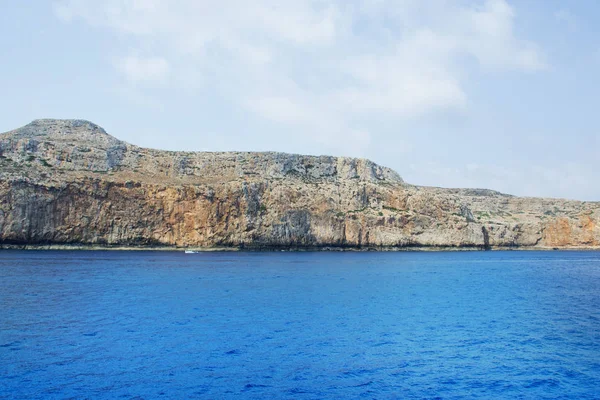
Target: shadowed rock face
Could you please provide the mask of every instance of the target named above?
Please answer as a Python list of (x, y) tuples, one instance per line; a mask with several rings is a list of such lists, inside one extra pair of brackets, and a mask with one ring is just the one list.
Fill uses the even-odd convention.
[(407, 247), (476, 247), (591, 248), (600, 246), (600, 203), (550, 199), (520, 198), (482, 189), (443, 189), (408, 185), (393, 171), (363, 159), (322, 156), (317, 157), (278, 153), (206, 152), (170, 152), (142, 148), (119, 141), (94, 124), (79, 120), (37, 120), (22, 128), (0, 135), (0, 244), (76, 244), (117, 246), (354, 247), (402, 248)]

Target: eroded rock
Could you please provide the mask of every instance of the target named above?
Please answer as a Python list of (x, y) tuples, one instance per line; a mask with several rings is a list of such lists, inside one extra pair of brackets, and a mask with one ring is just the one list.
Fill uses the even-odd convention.
[(409, 248), (416, 247), (469, 248), (600, 248), (600, 205), (596, 203), (551, 199), (519, 198), (484, 189), (443, 189), (407, 185), (396, 172), (365, 159), (273, 153), (221, 152), (172, 152), (141, 148), (118, 140), (96, 125), (83, 120), (37, 120), (22, 128), (0, 135), (0, 244), (70, 244), (133, 246), (340, 247)]

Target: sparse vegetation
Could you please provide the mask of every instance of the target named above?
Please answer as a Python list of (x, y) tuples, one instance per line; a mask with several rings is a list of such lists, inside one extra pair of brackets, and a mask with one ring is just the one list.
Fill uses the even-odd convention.
[(362, 209), (351, 210), (346, 213), (356, 213), (363, 212), (367, 209), (366, 208), (362, 208)]

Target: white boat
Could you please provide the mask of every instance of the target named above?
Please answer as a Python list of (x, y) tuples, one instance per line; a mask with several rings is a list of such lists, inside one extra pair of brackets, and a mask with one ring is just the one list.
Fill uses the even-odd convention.
[(189, 250), (185, 250), (185, 254), (195, 254), (199, 253), (197, 251)]

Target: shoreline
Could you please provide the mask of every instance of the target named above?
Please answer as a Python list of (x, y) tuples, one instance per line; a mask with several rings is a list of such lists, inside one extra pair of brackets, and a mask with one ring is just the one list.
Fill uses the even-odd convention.
[(554, 247), (528, 246), (492, 246), (488, 248), (481, 246), (467, 246), (463, 247), (451, 246), (414, 246), (392, 247), (347, 247), (325, 246), (252, 246), (227, 247), (223, 246), (207, 247), (148, 246), (119, 246), (82, 244), (78, 245), (66, 244), (0, 244), (0, 250), (54, 251), (150, 251), (165, 252), (169, 251), (176, 252), (193, 251), (198, 253), (211, 252), (464, 252), (487, 251), (600, 251), (600, 246), (576, 246)]

